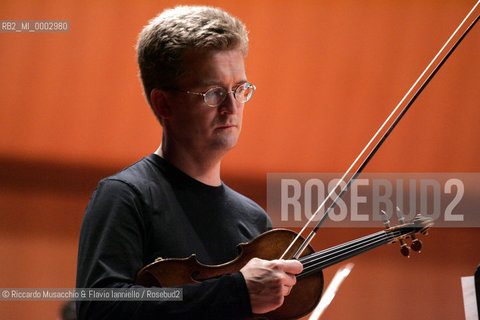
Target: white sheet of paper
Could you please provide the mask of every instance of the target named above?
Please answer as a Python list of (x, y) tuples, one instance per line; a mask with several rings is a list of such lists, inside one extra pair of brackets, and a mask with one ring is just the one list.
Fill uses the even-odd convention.
[(474, 276), (470, 276), (466, 277), (461, 277), (461, 282), (463, 295), (465, 314), (466, 320), (478, 320), (479, 318), (476, 300), (476, 294), (475, 287)]

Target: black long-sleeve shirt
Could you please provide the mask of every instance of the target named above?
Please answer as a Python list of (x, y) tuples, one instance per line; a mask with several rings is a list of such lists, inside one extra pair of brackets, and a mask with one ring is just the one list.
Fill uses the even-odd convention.
[[(264, 210), (251, 200), (239, 194), (223, 184), (217, 187), (208, 186), (188, 176), (157, 155), (152, 154), (111, 177), (102, 180), (95, 191), (86, 210), (80, 234), (77, 275), (77, 288), (133, 287), (138, 270), (158, 258), (185, 258), (195, 253), (199, 261), (205, 264), (217, 264), (227, 262), (237, 256), (236, 244), (248, 241), (271, 228), (271, 222)], [(248, 291), (242, 273), (238, 272), (198, 283), (183, 286), (183, 301), (118, 301), (96, 302), (84, 301), (77, 303), (79, 319), (187, 319), (191, 318), (220, 319), (240, 318), (251, 313)]]

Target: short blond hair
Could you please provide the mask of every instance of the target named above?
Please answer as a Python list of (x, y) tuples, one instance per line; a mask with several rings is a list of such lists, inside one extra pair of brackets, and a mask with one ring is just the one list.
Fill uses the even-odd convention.
[(151, 20), (143, 29), (139, 36), (137, 44), (137, 58), (140, 71), (140, 75), (148, 103), (151, 105), (150, 94), (153, 89), (158, 88), (175, 86), (176, 81), (186, 72), (185, 54), (189, 52), (203, 52), (207, 50), (221, 50), (240, 49), (246, 58), (248, 50), (248, 37), (246, 27), (240, 20), (217, 8), (202, 6), (179, 6), (172, 9), (167, 9)]

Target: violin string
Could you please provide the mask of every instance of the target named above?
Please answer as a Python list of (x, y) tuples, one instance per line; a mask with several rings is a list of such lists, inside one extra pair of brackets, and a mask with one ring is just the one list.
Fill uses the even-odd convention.
[(317, 257), (321, 255), (324, 255), (333, 252), (337, 252), (345, 248), (348, 248), (362, 243), (366, 241), (370, 241), (382, 236), (385, 234), (385, 231), (379, 231), (379, 232), (357, 239), (338, 245), (306, 256), (302, 257), (299, 259), (304, 265)]
[(325, 250), (313, 255), (313, 259), (309, 256), (298, 259), (304, 264), (304, 272), (308, 272), (308, 271), (318, 267), (321, 269), (354, 256), (358, 254), (369, 250), (386, 243), (401, 235), (399, 231), (392, 233), (386, 233), (382, 231), (380, 235), (376, 234), (372, 239), (365, 240), (361, 242), (353, 244), (341, 250)]
[(309, 268), (308, 267), (313, 265), (317, 265), (323, 261), (327, 261), (332, 258), (340, 257), (343, 255), (351, 253), (364, 248), (368, 248), (373, 244), (375, 244), (380, 241), (384, 241), (392, 237), (387, 234), (383, 233), (374, 237), (371, 239), (366, 240), (352, 244), (350, 246), (335, 250), (329, 250), (321, 251), (316, 254), (311, 255), (314, 257), (307, 256), (309, 259), (299, 259), (305, 267)]
[(324, 255), (324, 251), (319, 251), (320, 255), (316, 255), (315, 259), (308, 259), (308, 262), (303, 262), (305, 261), (304, 257), (298, 259), (305, 266), (301, 274), (297, 275), (297, 278), (302, 278), (312, 274), (332, 265), (348, 259), (359, 254), (387, 243), (401, 235), (401, 232), (397, 231), (389, 233), (383, 231), (381, 237), (375, 237), (375, 239), (368, 240), (345, 249), (345, 248), (339, 252), (330, 252)]
[[(345, 173), (314, 213), (285, 251), (280, 258), (284, 259), (291, 248), (318, 214), (335, 192), (358, 161), (390, 120), (397, 112), (417, 85), (423, 80), (421, 84), (392, 123), (384, 133), (357, 169), (353, 174), (316, 225), (293, 256), (293, 258), (298, 258), (311, 241), (339, 200), (368, 163), (405, 114), (416, 99), (440, 68), (480, 18), (480, 12), (474, 19), (457, 40), (443, 56), (438, 64), (432, 68), (434, 70), (429, 70), (438, 57), (442, 56), (444, 49), (448, 47), (452, 39), (454, 39), (458, 32), (480, 4), (479, 0), (471, 10), (422, 73), (370, 140)], [(425, 80), (421, 79), (429, 72)]]
[(303, 270), (301, 274), (300, 278), (310, 275), (326, 268), (330, 266), (348, 259), (374, 248), (382, 245), (386, 243), (385, 239), (381, 239), (376, 241), (371, 244), (361, 247), (354, 251), (349, 251), (344, 253), (344, 254), (328, 258), (330, 259), (319, 259), (318, 263), (313, 264)]
[[(378, 241), (382, 241), (381, 245), (401, 236), (420, 231), (421, 227), (414, 224), (408, 224), (397, 229), (391, 230), (385, 230), (350, 241), (346, 243), (335, 246), (300, 258), (300, 260), (306, 269), (313, 265), (317, 265), (320, 259), (326, 259), (332, 257), (340, 256), (341, 254), (348, 253), (349, 257), (351, 257), (359, 253), (366, 251), (361, 248), (375, 243), (375, 246), (368, 247), (367, 250), (375, 248)], [(361, 249), (361, 252), (357, 252), (357, 249)], [(352, 254), (351, 251), (355, 251), (356, 253)], [(326, 266), (321, 267), (325, 268)]]
[(411, 233), (416, 233), (422, 228), (414, 223), (410, 224), (407, 224), (393, 230), (389, 229), (365, 236), (342, 244), (302, 257), (301, 258), (302, 263), (306, 262), (307, 263), (311, 260), (320, 255), (332, 252), (337, 252), (344, 248), (350, 247), (366, 241), (375, 240), (376, 238), (384, 236), (385, 234), (390, 235), (395, 238), (404, 235)]

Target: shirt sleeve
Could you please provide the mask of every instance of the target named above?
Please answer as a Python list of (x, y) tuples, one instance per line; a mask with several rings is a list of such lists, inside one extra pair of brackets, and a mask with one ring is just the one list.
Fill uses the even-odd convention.
[[(146, 264), (144, 260), (148, 246), (147, 239), (148, 222), (143, 217), (143, 203), (138, 193), (129, 185), (121, 181), (108, 179), (101, 182), (95, 191), (86, 210), (80, 234), (77, 268), (77, 288), (117, 288), (140, 287), (134, 284), (137, 272)], [(180, 286), (183, 290), (183, 301), (77, 301), (77, 311), (78, 319), (164, 319), (223, 319), (242, 318), (251, 314), (251, 309), (248, 292), (242, 273), (238, 272), (197, 283)]]

